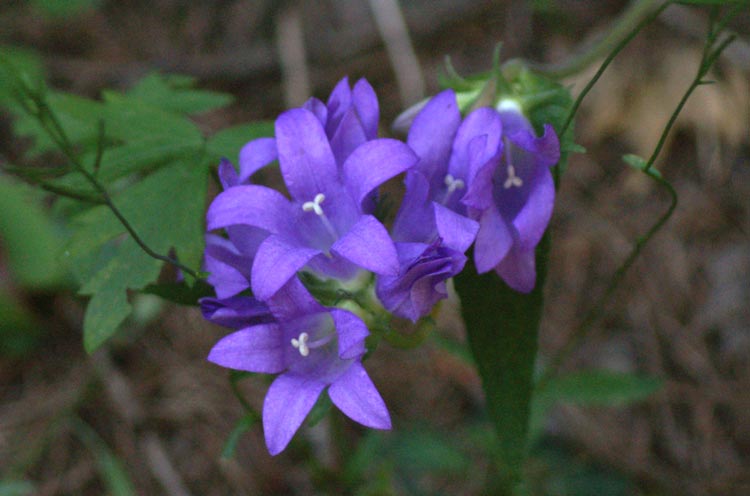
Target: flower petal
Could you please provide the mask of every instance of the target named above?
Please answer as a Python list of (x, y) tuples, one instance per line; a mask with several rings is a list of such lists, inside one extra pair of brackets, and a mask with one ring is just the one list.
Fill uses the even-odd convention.
[(461, 121), (460, 113), (453, 90), (445, 90), (434, 97), (428, 102), (415, 118), (410, 128), (407, 143), (416, 153), (419, 157), (420, 161), (416, 168), (424, 173), (429, 178), (438, 173), (442, 178), (447, 172), (447, 166), (454, 138)]
[(327, 118), (325, 126), (325, 131), (328, 136), (332, 135), (339, 126), (344, 114), (351, 106), (351, 90), (349, 84), (348, 77), (344, 77), (336, 84), (327, 101)]
[(257, 171), (278, 158), (276, 142), (274, 138), (265, 137), (253, 140), (243, 146), (239, 154), (239, 164), (240, 168), (239, 181), (244, 183)]
[(209, 361), (221, 366), (233, 369), (262, 373), (280, 373), (285, 367), (282, 345), (281, 332), (277, 324), (261, 324), (252, 327), (246, 328), (228, 335), (220, 340), (211, 350), (208, 356)]
[(542, 137), (537, 137), (530, 131), (519, 131), (511, 136), (511, 141), (518, 146), (534, 154), (539, 163), (548, 166), (553, 166), (559, 161), (560, 155), (560, 145), (559, 140), (554, 130), (551, 125), (545, 124), (544, 129), (544, 133)]
[(353, 109), (349, 109), (345, 114), (341, 121), (341, 125), (336, 130), (330, 141), (331, 148), (334, 154), (337, 164), (343, 164), (350, 154), (359, 146), (367, 141), (364, 130), (360, 121)]
[(356, 149), (347, 159), (343, 165), (344, 181), (354, 200), (359, 206), (362, 201), (370, 192), (389, 179), (410, 168), (417, 162), (418, 158), (410, 148), (402, 142), (392, 139), (377, 139), (365, 143)]
[[(496, 154), (501, 142), (502, 127), (500, 117), (494, 109), (487, 107), (482, 107), (471, 112), (464, 120), (458, 129), (453, 145), (448, 171), (455, 177), (465, 177), (470, 180), (468, 168), (471, 160), (482, 164)], [(484, 149), (478, 156), (472, 157), (470, 153), (477, 154), (475, 148), (469, 146), (473, 139), (483, 135), (487, 136)]]
[(554, 181), (549, 168), (543, 165), (537, 167), (535, 176), (531, 182), (531, 190), (525, 204), (512, 221), (518, 232), (521, 244), (526, 247), (535, 247), (541, 239), (548, 225), (553, 212), (555, 195)]
[(391, 421), (387, 408), (382, 398), (363, 367), (359, 362), (354, 362), (344, 374), (335, 380), (329, 389), (328, 393), (333, 403), (347, 416), (365, 426), (378, 429), (391, 429)]
[(476, 268), (478, 273), (482, 273), (487, 272), (496, 266), (507, 254), (514, 242), (512, 234), (499, 212), (493, 206), (483, 212), (479, 221), (480, 225), (474, 249), (474, 255)]
[(364, 78), (357, 81), (352, 90), (352, 104), (361, 122), (367, 140), (371, 140), (377, 138), (379, 119), (379, 107), (377, 97), (375, 92), (371, 85)]
[(320, 122), (314, 114), (307, 110), (300, 108), (285, 111), (278, 117), (275, 124), (277, 146), (281, 171), (288, 190), (294, 199), (300, 202), (312, 201), (317, 194), (322, 193), (326, 194), (330, 188), (335, 187), (338, 174), (336, 163), (328, 139)]
[(368, 328), (362, 320), (354, 314), (348, 311), (334, 308), (330, 310), (330, 314), (334, 322), (338, 336), (338, 354), (341, 359), (349, 359), (361, 357), (365, 352), (364, 340), (369, 334)]
[(290, 244), (278, 235), (271, 235), (260, 245), (252, 266), (251, 283), (253, 293), (259, 300), (266, 300), (275, 294), (280, 289), (312, 258), (321, 253), (319, 250)]
[(328, 117), (328, 112), (326, 106), (323, 102), (318, 99), (314, 97), (310, 99), (301, 107), (308, 110), (313, 113), (324, 127)]
[(370, 215), (365, 215), (342, 237), (337, 240), (331, 247), (331, 251), (359, 266), (378, 274), (397, 275), (399, 268), (397, 253), (393, 242), (384, 226), (374, 217)]
[(495, 269), (496, 273), (514, 290), (524, 293), (529, 293), (534, 289), (536, 280), (535, 255), (535, 248), (526, 248), (521, 246), (517, 243), (513, 248)]
[(277, 319), (287, 322), (308, 315), (324, 312), (325, 310), (309, 292), (300, 281), (297, 277), (294, 277), (270, 298), (267, 303), (273, 314)]
[(479, 224), (475, 221), (457, 213), (450, 209), (440, 204), (433, 202), (436, 226), (438, 234), (442, 238), (444, 246), (451, 248), (460, 252), (465, 252), (474, 241), (479, 229)]
[(207, 230), (212, 230), (233, 225), (247, 225), (259, 227), (274, 234), (285, 227), (296, 212), (291, 203), (278, 191), (263, 186), (251, 185), (244, 185), (230, 188), (217, 196), (210, 205), (207, 215)]
[(237, 172), (231, 162), (225, 158), (221, 158), (218, 168), (218, 174), (220, 182), (225, 190), (233, 186), (237, 185), (239, 181)]
[(201, 311), (205, 319), (222, 326), (236, 329), (240, 329), (259, 324), (271, 323), (275, 320), (268, 306), (264, 303), (252, 297), (242, 296), (235, 296), (224, 299), (205, 297), (199, 300)]
[(398, 242), (427, 242), (433, 238), (436, 232), (435, 227), (434, 212), (431, 203), (428, 199), (430, 187), (428, 180), (420, 171), (413, 169), (408, 171), (404, 180), (406, 191), (402, 200), (400, 208), (395, 218), (392, 230), (393, 239)]
[(278, 376), (271, 385), (265, 397), (263, 409), (263, 421), (264, 433), (267, 447), (271, 455), (275, 455), (284, 450), (314, 405), (318, 397), (326, 385), (324, 382), (294, 375), (288, 373)]

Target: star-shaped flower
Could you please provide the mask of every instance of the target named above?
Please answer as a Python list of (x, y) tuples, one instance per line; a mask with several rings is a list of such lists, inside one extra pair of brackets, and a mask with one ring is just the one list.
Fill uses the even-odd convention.
[(271, 323), (251, 325), (225, 337), (214, 346), (209, 355), (208, 360), (228, 368), (253, 372), (279, 374), (268, 390), (263, 407), (263, 423), (266, 442), (269, 451), (273, 456), (283, 451), (325, 388), (334, 405), (352, 419), (368, 427), (380, 429), (390, 429), (391, 421), (385, 404), (361, 363), (365, 350), (364, 341), (369, 332), (360, 318), (347, 310), (324, 308), (310, 295), (298, 279), (294, 277), (266, 303), (276, 320)]

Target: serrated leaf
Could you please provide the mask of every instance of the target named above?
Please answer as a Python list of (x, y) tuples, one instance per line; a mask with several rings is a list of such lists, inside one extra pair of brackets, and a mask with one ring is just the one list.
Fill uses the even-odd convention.
[[(87, 278), (80, 293), (93, 295), (84, 320), (84, 343), (87, 350), (92, 351), (115, 333), (118, 327), (131, 311), (126, 292), (129, 289), (139, 290), (154, 281), (159, 273), (162, 262), (146, 255), (125, 232), (125, 229), (105, 205), (90, 210), (76, 219), (78, 227), (69, 245), (70, 258), (78, 273)], [(114, 201), (125, 217), (148, 246), (159, 253), (166, 254), (173, 250), (181, 262), (187, 266), (197, 268), (202, 257), (204, 229), (203, 222), (207, 167), (183, 161), (161, 169), (118, 195)], [(121, 235), (126, 236), (106, 258), (97, 262), (95, 267), (90, 267), (102, 248), (110, 245), (112, 239)]]
[(455, 279), (455, 287), (461, 299), (462, 314), (466, 325), (469, 344), (478, 368), (486, 398), (489, 416), (493, 423), (497, 437), (498, 469), (496, 473), (498, 479), (493, 481), (494, 489), (510, 493), (519, 482), (525, 457), (533, 386), (533, 373), (537, 350), (537, 337), (543, 306), (543, 288), (546, 275), (549, 246), (549, 232), (538, 245), (536, 254), (537, 278), (535, 289), (529, 294), (518, 293), (507, 286), (494, 272), (478, 276), (472, 262)]
[[(93, 149), (98, 137), (98, 121), (103, 118), (103, 107), (101, 103), (90, 99), (71, 94), (51, 91), (47, 93), (46, 102), (59, 121), (71, 143), (78, 145), (83, 145), (84, 149)], [(57, 149), (57, 146), (42, 127), (36, 118), (25, 113), (17, 113), (17, 118), (14, 124), (14, 132), (20, 135), (30, 137), (35, 141), (30, 153), (35, 154)]]
[(31, 83), (43, 81), (45, 73), (42, 59), (37, 52), (26, 48), (3, 45), (0, 48), (0, 104), (5, 104), (13, 98), (13, 85), (16, 77), (20, 77)]
[(234, 97), (229, 94), (190, 88), (195, 81), (191, 78), (182, 78), (178, 76), (164, 76), (157, 73), (152, 73), (143, 78), (127, 93), (129, 97), (133, 97), (157, 107), (173, 112), (190, 115), (197, 114), (224, 107), (234, 102)]
[(139, 140), (156, 137), (170, 137), (175, 141), (182, 141), (190, 143), (202, 142), (202, 134), (195, 124), (184, 116), (178, 113), (162, 109), (140, 99), (112, 92), (104, 92), (103, 96), (105, 101), (104, 114), (107, 135), (126, 141)]
[[(203, 146), (202, 142), (190, 142), (179, 140), (164, 136), (156, 136), (126, 143), (122, 145), (107, 148), (102, 155), (97, 180), (106, 186), (110, 185), (120, 179), (135, 173), (148, 173), (177, 160), (200, 154)], [(87, 180), (80, 174), (72, 173), (49, 183), (55, 186), (64, 186), (84, 193), (95, 194), (96, 192)], [(83, 160), (85, 164), (92, 165), (95, 159), (95, 153), (88, 153)]]
[(210, 162), (217, 162), (222, 158), (227, 158), (236, 164), (236, 162), (240, 151), (243, 146), (250, 141), (262, 137), (274, 137), (274, 123), (271, 121), (260, 121), (252, 123), (240, 125), (224, 129), (216, 133), (207, 141), (206, 148)]
[(42, 208), (38, 192), (23, 184), (12, 180), (6, 176), (0, 175), (0, 238), (12, 273), (21, 285), (33, 288), (48, 288), (62, 283), (65, 272), (64, 265), (60, 263), (61, 250), (63, 242), (59, 231)]

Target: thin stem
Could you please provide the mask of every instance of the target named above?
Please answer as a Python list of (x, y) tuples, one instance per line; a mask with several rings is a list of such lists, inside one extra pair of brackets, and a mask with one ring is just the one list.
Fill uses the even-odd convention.
[[(563, 136), (572, 122), (575, 115), (583, 100), (589, 92), (598, 81), (609, 65), (620, 52), (645, 26), (649, 24), (661, 14), (670, 4), (672, 0), (669, 0), (658, 5), (652, 1), (648, 1), (636, 2), (631, 9), (634, 10), (638, 7), (638, 17), (631, 12), (627, 12), (617, 25), (623, 28), (625, 36), (616, 40), (611, 48), (608, 43), (606, 48), (611, 50), (600, 67), (592, 78), (577, 97), (559, 134)], [(596, 47), (591, 51), (596, 53), (596, 57), (592, 59), (592, 62), (598, 59), (602, 54), (607, 52), (598, 53)], [(634, 20), (639, 21), (634, 28), (630, 28), (633, 24)], [(582, 70), (585, 66), (578, 68), (578, 70)], [(623, 21), (628, 20), (627, 24)]]
[[(22, 89), (26, 94), (37, 106), (36, 110), (29, 108), (26, 104), (24, 108), (39, 119), (40, 123), (78, 172), (82, 174), (100, 196), (103, 202), (108, 207), (134, 240), (145, 253), (155, 259), (172, 264), (197, 280), (201, 278), (198, 273), (177, 260), (165, 255), (159, 254), (149, 247), (138, 234), (133, 227), (116, 206), (107, 190), (92, 173), (87, 170), (79, 160), (62, 126), (54, 113), (41, 96), (31, 92), (29, 88), (22, 85)], [(103, 153), (104, 123), (100, 121), (99, 141), (93, 170), (98, 172)]]
[(540, 392), (550, 381), (562, 364), (588, 333), (592, 326), (603, 313), (605, 307), (609, 302), (613, 294), (646, 245), (651, 239), (662, 227), (672, 215), (676, 208), (678, 201), (677, 193), (671, 184), (652, 171), (647, 172), (649, 177), (667, 190), (670, 196), (670, 205), (666, 210), (644, 235), (638, 237), (633, 248), (627, 257), (618, 268), (604, 292), (595, 305), (589, 310), (581, 323), (576, 329), (569, 340), (550, 362), (534, 388)]
[(670, 183), (661, 177), (660, 173), (652, 168), (654, 162), (661, 151), (672, 127), (688, 98), (699, 85), (704, 84), (702, 79), (721, 53), (733, 40), (735, 36), (730, 36), (725, 39), (714, 49), (713, 46), (722, 30), (726, 25), (728, 19), (738, 10), (734, 9), (717, 23), (712, 19), (702, 57), (696, 76), (670, 117), (652, 154), (643, 169), (646, 174), (659, 185), (667, 190), (671, 199), (669, 207), (649, 229), (645, 234), (637, 238), (634, 247), (615, 273), (602, 296), (586, 315), (582, 322), (573, 333), (572, 337), (551, 361), (537, 383), (536, 387), (537, 391), (542, 390), (548, 383), (568, 356), (576, 347), (589, 331), (594, 323), (601, 315), (610, 298), (646, 245), (668, 220), (676, 209), (678, 198), (677, 193)]
[(504, 68), (511, 70), (519, 66), (525, 66), (552, 79), (560, 79), (579, 73), (600, 59), (606, 54), (616, 49), (631, 36), (634, 25), (640, 24), (642, 20), (653, 17), (654, 10), (663, 10), (663, 6), (659, 0), (634, 0), (630, 5), (607, 31), (605, 36), (582, 51), (563, 62), (554, 64), (542, 64), (515, 59), (510, 60), (504, 64)]

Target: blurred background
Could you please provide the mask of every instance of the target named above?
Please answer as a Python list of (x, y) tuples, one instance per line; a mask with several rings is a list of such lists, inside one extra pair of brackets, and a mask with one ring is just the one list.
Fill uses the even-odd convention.
[[(111, 345), (89, 357), (83, 350), (80, 333), (84, 302), (61, 274), (55, 255), (66, 227), (50, 216), (40, 226), (24, 223), (33, 252), (7, 243), (27, 209), (18, 210), (17, 190), (2, 179), (0, 195), (0, 494), (71, 494), (278, 495), (295, 494), (482, 494), (491, 432), (483, 412), (481, 385), (472, 364), (460, 354), (463, 332), (455, 300), (442, 306), (438, 335), (414, 351), (395, 350), (384, 344), (366, 365), (392, 413), (395, 431), (367, 433), (335, 412), (312, 428), (303, 428), (287, 451), (273, 459), (267, 454), (259, 424), (237, 438), (230, 436), (244, 411), (231, 389), (228, 372), (204, 360), (211, 346), (225, 331), (204, 322), (198, 310), (166, 303), (155, 297), (132, 294), (135, 311)], [(563, 370), (605, 369), (646, 374), (663, 380), (663, 388), (643, 402), (625, 407), (557, 405), (541, 422), (529, 469), (533, 495), (750, 495), (750, 14), (746, 11), (731, 24), (741, 37), (719, 60), (713, 73), (716, 84), (698, 88), (679, 119), (656, 166), (680, 194), (676, 213), (646, 248), (589, 333), (561, 365)], [(27, 49), (38, 57), (53, 87), (96, 98), (103, 88), (125, 89), (153, 70), (195, 76), (200, 87), (234, 94), (235, 104), (197, 117), (200, 128), (210, 131), (253, 120), (267, 120), (314, 95), (324, 99), (340, 77), (368, 78), (380, 97), (383, 133), (402, 109), (437, 91), (437, 75), (447, 54), (461, 75), (489, 70), (494, 44), (503, 41), (503, 58), (520, 57), (547, 63), (559, 62), (603, 34), (628, 2), (559, 0), (401, 0), (214, 1), (160, 0), (4, 0), (0, 6), (0, 44)], [(634, 244), (669, 204), (666, 194), (620, 159), (625, 152), (648, 156), (698, 66), (707, 20), (705, 9), (673, 5), (624, 50), (585, 101), (577, 119), (576, 139), (589, 153), (573, 155), (561, 186), (551, 227), (553, 242), (545, 312), (540, 337), (542, 364), (564, 347)], [(0, 153), (11, 163), (30, 145), (12, 134), (10, 114), (0, 113)], [(259, 411), (268, 381), (260, 377), (243, 380), (238, 387)], [(597, 67), (566, 81), (577, 95)], [(233, 457), (222, 456), (228, 438), (237, 445)], [(331, 433), (343, 443), (330, 450)]]

